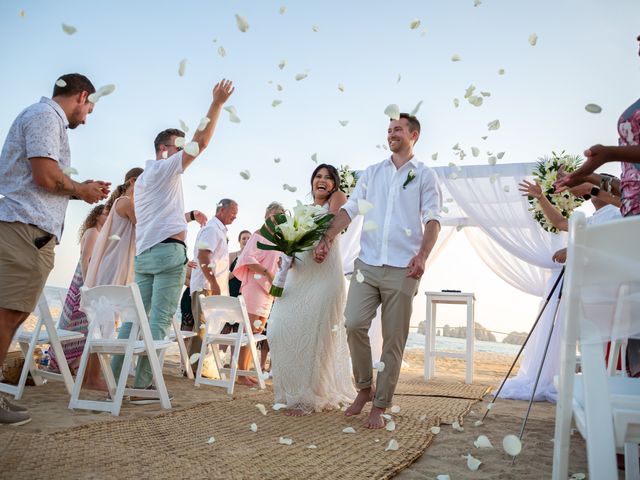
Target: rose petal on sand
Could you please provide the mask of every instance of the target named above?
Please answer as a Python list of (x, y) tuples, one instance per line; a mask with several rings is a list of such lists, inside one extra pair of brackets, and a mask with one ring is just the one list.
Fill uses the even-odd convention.
[(434, 426), (430, 428), (431, 433), (435, 435), (437, 435), (439, 432), (440, 434), (441, 428), (438, 426)]
[(484, 424), (481, 420), (476, 420), (478, 421), (474, 422), (474, 426), (476, 427), (480, 426)]
[(453, 101), (454, 107), (457, 108), (459, 107), (459, 100), (458, 98), (454, 98)]
[(415, 19), (410, 22), (409, 26), (411, 30), (415, 30), (416, 29), (420, 26), (421, 22), (419, 19)]
[(349, 121), (347, 120), (339, 120), (340, 125), (344, 127), (348, 125)]
[(203, 131), (210, 122), (210, 119), (206, 116), (201, 119), (197, 128), (197, 131)]
[(587, 112), (596, 114), (601, 113), (602, 109), (599, 105), (590, 103), (585, 106), (585, 109)]
[(489, 403), (488, 405), (487, 403), (486, 410), (491, 410), (493, 409), (495, 404), (493, 403)]
[(378, 225), (373, 221), (371, 220), (367, 220), (369, 221), (365, 221), (363, 227), (363, 231), (367, 232), (376, 230), (378, 229)]
[(311, 160), (315, 163), (317, 164), (318, 160), (317, 159), (317, 153), (315, 153), (311, 155)]
[(255, 433), (257, 432), (258, 428), (258, 427), (256, 423), (252, 423), (250, 426), (250, 430)]
[(293, 441), (291, 438), (281, 437), (279, 439), (279, 444), (290, 445), (288, 446), (292, 445)]
[(343, 92), (345, 91), (345, 87), (344, 85), (340, 83), (339, 85), (338, 83), (338, 87), (337, 87), (339, 91)]
[(469, 454), (465, 456), (462, 457), (467, 459), (467, 467), (472, 471), (477, 471), (480, 466), (482, 462), (471, 455)]
[(384, 362), (381, 361), (374, 363), (373, 368), (375, 369), (379, 372), (380, 372), (384, 371), (385, 367), (386, 366)]
[(250, 179), (250, 174), (249, 170), (244, 170), (238, 173), (240, 174), (240, 175), (243, 179), (248, 180)]
[(77, 175), (78, 173), (77, 169), (73, 168), (75, 167), (65, 167), (62, 169), (62, 173), (69, 176), (72, 175)]
[(454, 421), (452, 424), (452, 428), (457, 431), (462, 432), (464, 431), (464, 428), (460, 425), (459, 421)]
[(263, 404), (259, 403), (254, 406), (265, 416), (267, 415), (267, 411), (265, 406)]
[(278, 65), (278, 68), (281, 70), (285, 68), (287, 61), (283, 59), (283, 61), (282, 59)]
[(276, 99), (275, 98), (272, 102), (272, 107), (276, 107), (282, 103), (282, 100)]
[(307, 445), (307, 449), (317, 449), (318, 447), (316, 445), (312, 444), (308, 446)]
[(343, 429), (342, 432), (348, 434), (355, 434), (356, 432), (356, 430), (352, 427), (347, 427)]
[(360, 283), (364, 282), (365, 279), (363, 274), (362, 273), (358, 268), (356, 271), (356, 280), (359, 284)]
[(67, 86), (67, 85), (66, 81), (60, 78), (55, 83), (56, 86), (63, 88)]
[(504, 437), (503, 442), (503, 448), (506, 453), (511, 456), (516, 456), (520, 454), (522, 449), (522, 444), (520, 440), (517, 436), (511, 434)]
[(456, 62), (461, 61), (461, 57), (457, 54), (453, 54), (455, 55), (452, 55), (451, 60), (452, 62)]
[(199, 153), (199, 145), (196, 141), (192, 141), (187, 144), (186, 144), (184, 148), (184, 152), (191, 156), (197, 156)]
[(450, 476), (445, 474), (439, 474), (441, 475), (437, 475), (436, 480), (450, 480)]
[(397, 414), (401, 411), (401, 407), (396, 405), (395, 405), (391, 407), (390, 411), (395, 414)]
[(62, 29), (66, 34), (71, 35), (75, 34), (77, 32), (77, 28), (73, 26), (68, 24), (62, 23)]
[(189, 128), (187, 124), (181, 119), (179, 119), (180, 128), (183, 132), (187, 133), (189, 130)]
[(185, 58), (186, 59), (182, 59), (179, 63), (179, 67), (178, 72), (179, 76), (183, 77), (186, 71), (187, 59)]
[(535, 46), (537, 43), (538, 38), (537, 34), (533, 33), (529, 35), (528, 40), (528, 41), (531, 46)]
[(389, 421), (388, 421), (385, 427), (386, 430), (389, 431), (395, 431), (396, 427), (395, 421), (391, 420)]
[(273, 410), (275, 411), (279, 411), (279, 410), (287, 407), (287, 405), (285, 404), (279, 403), (275, 403), (272, 407)]
[(398, 120), (400, 117), (400, 111), (398, 105), (394, 104), (390, 104), (385, 108), (384, 113), (385, 115), (394, 120)]
[(374, 208), (374, 204), (364, 199), (358, 199), (357, 204), (359, 212), (361, 215), (365, 215)]
[(500, 121), (496, 119), (488, 123), (488, 130), (496, 130), (500, 128)]
[(586, 479), (586, 475), (583, 473), (575, 473), (571, 475), (570, 480), (582, 480)]
[(248, 21), (242, 16), (238, 14), (235, 14), (236, 23), (239, 30), (244, 33), (247, 32), (250, 27)]
[(477, 448), (493, 448), (493, 446), (487, 436), (484, 435), (480, 435), (474, 442), (474, 446)]
[(296, 74), (295, 79), (296, 81), (300, 81), (306, 78), (307, 78), (308, 75), (306, 73)]
[(217, 51), (217, 52), (221, 57), (225, 57), (227, 53), (225, 48), (222, 46), (220, 46)]
[(397, 441), (394, 439), (390, 439), (389, 443), (385, 449), (385, 451), (396, 451), (399, 449), (399, 445)]
[(108, 240), (113, 241), (118, 241), (122, 238), (121, 237), (115, 234), (114, 234), (110, 236), (109, 235)]
[(212, 435), (207, 441), (208, 444), (213, 444), (215, 441), (215, 439)]
[(423, 100), (420, 100), (416, 105), (412, 111), (411, 110), (410, 115), (415, 116), (418, 112), (423, 102)]

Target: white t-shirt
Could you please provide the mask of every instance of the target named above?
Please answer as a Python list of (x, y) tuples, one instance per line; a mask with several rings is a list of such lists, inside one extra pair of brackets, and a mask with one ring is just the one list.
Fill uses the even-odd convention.
[(187, 231), (187, 223), (184, 216), (184, 203), (181, 176), (183, 172), (182, 161), (182, 152), (180, 151), (166, 159), (146, 161), (144, 173), (139, 176), (135, 183), (134, 190), (134, 204), (137, 222), (136, 227), (136, 254), (139, 255), (150, 248), (175, 235)]
[(621, 213), (619, 208), (613, 205), (608, 204), (593, 213), (593, 215), (587, 218), (587, 225), (597, 225), (611, 221), (621, 219), (622, 217)]
[(199, 250), (210, 250), (212, 253), (211, 265), (213, 265), (214, 275), (219, 286), (222, 295), (228, 295), (229, 259), (227, 232), (227, 228), (217, 217), (213, 217), (199, 232), (196, 238), (196, 244), (194, 250), (194, 260), (198, 263), (197, 267), (193, 270), (190, 282), (190, 290), (192, 293), (200, 290), (210, 290), (210, 283), (204, 275), (198, 257)]
[(369, 167), (359, 176), (353, 193), (342, 207), (352, 220), (359, 214), (358, 199), (364, 199), (373, 204), (373, 208), (365, 215), (360, 243), (361, 247), (359, 257), (365, 263), (372, 266), (381, 266), (406, 267), (419, 250), (423, 236), (423, 225), (431, 220), (440, 221), (440, 213), (442, 209), (442, 195), (435, 172), (414, 157), (409, 162), (397, 169), (390, 158)]

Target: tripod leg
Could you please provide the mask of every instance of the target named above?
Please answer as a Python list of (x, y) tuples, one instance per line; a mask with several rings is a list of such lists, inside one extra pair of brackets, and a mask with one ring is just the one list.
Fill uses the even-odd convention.
[[(509, 378), (516, 364), (530, 337), (535, 329), (554, 293), (564, 274), (564, 267), (563, 267), (546, 299), (544, 304), (538, 314), (531, 329), (527, 335), (507, 373), (501, 383), (490, 404), (491, 405), (495, 403), (506, 382)], [(482, 423), (487, 416), (490, 410), (490, 406), (485, 412), (481, 420)]]

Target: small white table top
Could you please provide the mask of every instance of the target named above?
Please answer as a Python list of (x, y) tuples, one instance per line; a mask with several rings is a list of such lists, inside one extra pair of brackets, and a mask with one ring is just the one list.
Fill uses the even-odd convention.
[(431, 292), (427, 291), (425, 294), (428, 300), (430, 300), (435, 303), (448, 303), (455, 304), (459, 303), (462, 304), (466, 303), (471, 300), (475, 301), (475, 297), (474, 293), (470, 292)]

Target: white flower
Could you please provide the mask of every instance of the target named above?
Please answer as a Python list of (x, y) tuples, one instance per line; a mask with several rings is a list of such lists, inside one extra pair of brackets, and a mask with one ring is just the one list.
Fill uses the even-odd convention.
[(399, 120), (400, 116), (400, 111), (398, 105), (394, 104), (390, 104), (385, 108), (384, 113), (386, 115), (393, 120)]
[(55, 83), (56, 86), (63, 88), (67, 86), (67, 85), (66, 81), (60, 78)]
[(242, 32), (244, 33), (245, 32), (249, 29), (249, 25), (246, 19), (240, 15), (239, 14), (235, 14), (236, 21), (238, 29)]
[(184, 76), (184, 75), (186, 71), (187, 59), (185, 58), (186, 59), (182, 59), (179, 64), (179, 68), (178, 72), (179, 76)]
[(538, 38), (537, 34), (533, 33), (529, 36), (528, 40), (531, 46), (535, 46), (537, 43)]

